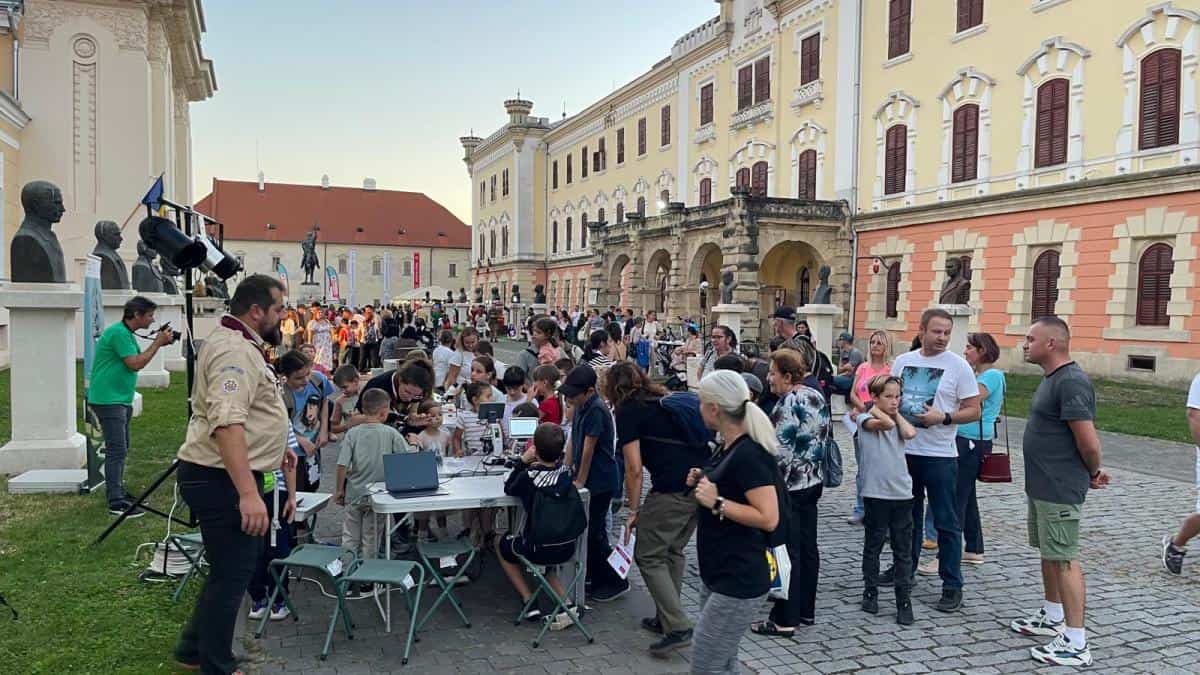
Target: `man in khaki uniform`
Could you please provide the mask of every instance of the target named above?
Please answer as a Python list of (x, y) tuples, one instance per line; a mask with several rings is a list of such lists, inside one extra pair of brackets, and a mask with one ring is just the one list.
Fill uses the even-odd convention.
[[(206, 340), (198, 357), (192, 395), (193, 410), (185, 441), (179, 451), (178, 481), (182, 497), (198, 520), (205, 544), (205, 554), (211, 568), (189, 624), (185, 627), (175, 654), (181, 665), (207, 673), (240, 673), (231, 648), (237, 613), (262, 550), (270, 522), (261, 492), (264, 473), (281, 467), (289, 474), (295, 470), (296, 457), (287, 446), (289, 420), (275, 373), (266, 358), (266, 345), (280, 345), (283, 285), (267, 275), (251, 275), (239, 284), (230, 302), (230, 311)], [(295, 509), (295, 490), (288, 490), (288, 502), (280, 515), (289, 520)]]

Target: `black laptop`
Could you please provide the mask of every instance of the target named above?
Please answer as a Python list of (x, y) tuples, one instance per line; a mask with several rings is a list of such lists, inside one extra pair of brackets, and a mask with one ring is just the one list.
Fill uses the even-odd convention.
[(386, 489), (392, 498), (402, 498), (428, 496), (438, 494), (437, 454), (433, 452), (387, 454), (383, 456)]

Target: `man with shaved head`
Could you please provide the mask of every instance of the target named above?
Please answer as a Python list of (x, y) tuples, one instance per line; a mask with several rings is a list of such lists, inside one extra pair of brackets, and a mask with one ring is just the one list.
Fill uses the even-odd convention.
[(1045, 375), (1034, 394), (1023, 440), (1028, 516), (1027, 520), (1029, 544), (1040, 551), (1044, 596), (1044, 606), (1028, 618), (1014, 620), (1010, 627), (1019, 634), (1054, 638), (1046, 645), (1031, 648), (1032, 659), (1050, 665), (1091, 666), (1092, 658), (1084, 630), (1085, 584), (1079, 560), (1079, 529), (1082, 506), (1088, 490), (1104, 488), (1111, 480), (1101, 465), (1101, 445), (1094, 425), (1095, 396), (1091, 381), (1069, 355), (1070, 330), (1062, 319), (1051, 316), (1036, 320), (1027, 332), (1023, 346), (1025, 360), (1041, 367)]

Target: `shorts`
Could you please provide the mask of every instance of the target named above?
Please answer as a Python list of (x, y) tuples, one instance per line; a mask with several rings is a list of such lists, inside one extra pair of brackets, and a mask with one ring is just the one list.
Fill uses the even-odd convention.
[(1200, 514), (1200, 445), (1196, 449), (1196, 461), (1195, 465), (1196, 475), (1196, 486), (1197, 494), (1195, 508), (1196, 513)]
[(1055, 561), (1069, 561), (1078, 559), (1079, 551), (1079, 527), (1082, 505), (1053, 503), (1026, 497), (1028, 501), (1028, 512), (1027, 521), (1029, 546), (1039, 549), (1042, 560)]
[(502, 559), (509, 563), (518, 565), (522, 564), (516, 556), (520, 555), (535, 565), (558, 565), (563, 564), (570, 560), (574, 553), (574, 544), (540, 547), (535, 547), (522, 536), (507, 534), (498, 543), (499, 552)]

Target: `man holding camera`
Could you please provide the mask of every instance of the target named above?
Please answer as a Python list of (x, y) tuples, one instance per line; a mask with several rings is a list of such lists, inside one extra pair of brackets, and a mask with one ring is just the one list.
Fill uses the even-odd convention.
[[(138, 372), (148, 365), (158, 350), (174, 341), (173, 331), (166, 327), (160, 329), (145, 352), (141, 351), (137, 343), (135, 331), (149, 328), (154, 322), (156, 303), (142, 296), (135, 296), (124, 304), (122, 320), (104, 329), (96, 345), (87, 395), (88, 403), (95, 412), (101, 426), (105, 442), (105, 474), (107, 498), (110, 514), (117, 515), (123, 514), (134, 501), (124, 488), (123, 476), (129, 445), (129, 427)], [(134, 509), (128, 517), (138, 517), (144, 514), (140, 509)]]

